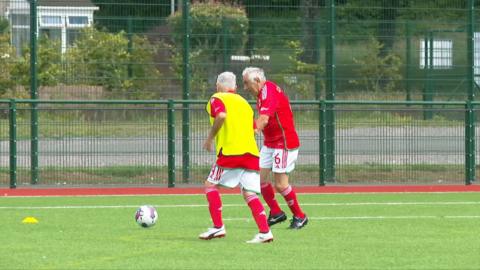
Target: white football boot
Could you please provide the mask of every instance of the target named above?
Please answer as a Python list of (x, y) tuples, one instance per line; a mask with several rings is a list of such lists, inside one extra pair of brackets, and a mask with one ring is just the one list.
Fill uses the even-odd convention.
[(256, 234), (252, 240), (246, 242), (252, 244), (265, 243), (272, 242), (273, 240), (273, 235), (271, 231), (267, 232), (269, 233), (260, 233)]
[(199, 235), (199, 239), (205, 240), (209, 240), (215, 238), (220, 238), (225, 237), (226, 233), (225, 227), (224, 225), (220, 228), (214, 228), (216, 227), (208, 228), (208, 230), (206, 232), (202, 233)]

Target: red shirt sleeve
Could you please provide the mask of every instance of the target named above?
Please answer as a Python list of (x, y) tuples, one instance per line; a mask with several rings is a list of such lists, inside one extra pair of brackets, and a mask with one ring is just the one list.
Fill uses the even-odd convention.
[(259, 114), (263, 114), (268, 116), (271, 117), (275, 115), (278, 100), (275, 97), (276, 91), (275, 86), (267, 82), (262, 90), (261, 94), (260, 92), (261, 105), (259, 109)]
[(219, 99), (214, 97), (210, 99), (211, 112), (210, 116), (214, 118), (221, 112), (226, 112), (225, 106), (223, 102)]

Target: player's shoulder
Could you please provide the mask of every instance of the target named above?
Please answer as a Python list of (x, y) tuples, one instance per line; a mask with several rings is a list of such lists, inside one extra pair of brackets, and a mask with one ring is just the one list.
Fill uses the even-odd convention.
[(266, 89), (270, 92), (279, 93), (283, 93), (283, 89), (278, 85), (275, 83), (271, 81), (266, 81), (265, 86)]
[(276, 89), (278, 87), (277, 84), (271, 81), (267, 80), (265, 83), (265, 87), (268, 89)]

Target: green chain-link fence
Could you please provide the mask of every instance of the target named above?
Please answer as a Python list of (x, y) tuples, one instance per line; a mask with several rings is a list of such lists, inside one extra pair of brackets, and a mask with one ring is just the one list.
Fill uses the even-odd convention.
[[(51, 186), (100, 185), (136, 185), (177, 186), (185, 184), (201, 184), (206, 177), (216, 156), (201, 149), (209, 128), (208, 118), (204, 108), (206, 101), (189, 101), (190, 124), (189, 129), (189, 149), (184, 149), (182, 132), (183, 101), (51, 101), (13, 100), (0, 102), (3, 114), (0, 123), (0, 144), (1, 184), (16, 186), (35, 184)], [(291, 177), (293, 183), (314, 185), (328, 184), (471, 184), (475, 179), (476, 161), (480, 153), (473, 147), (478, 139), (475, 135), (473, 117), (477, 112), (480, 103), (452, 102), (447, 103), (437, 102), (430, 103), (410, 102), (407, 107), (405, 102), (340, 102), (295, 101), (292, 105), (302, 146), (296, 168)], [(39, 120), (38, 153), (32, 151), (30, 111), (33, 103), (37, 104)], [(333, 125), (326, 121), (328, 109), (332, 105), (336, 121), (333, 127), (335, 137), (328, 137), (326, 130)], [(430, 110), (434, 116), (425, 120), (424, 109)], [(187, 163), (183, 158), (189, 150)]]
[[(18, 183), (61, 184), (64, 178), (70, 184), (100, 183), (112, 184), (127, 173), (112, 172), (103, 162), (119, 159), (115, 166), (125, 166), (124, 171), (134, 171), (136, 183), (148, 184), (149, 178), (167, 180), (158, 172), (165, 172), (168, 179), (185, 184), (201, 180), (208, 168), (198, 165), (206, 159), (198, 146), (206, 120), (197, 113), (204, 106), (191, 100), (204, 100), (213, 92), (216, 74), (229, 69), (239, 75), (245, 66), (259, 66), (265, 69), (268, 78), (278, 83), (296, 103), (295, 110), (304, 147), (294, 179), (302, 183), (373, 181), (397, 182), (408, 181), (470, 181), (475, 178), (475, 140), (457, 141), (476, 136), (474, 108), (466, 109), (465, 101), (474, 102), (478, 90), (480, 33), (476, 32), (478, 0), (432, 0), (422, 1), (400, 0), (288, 0), (198, 1), (118, 0), (0, 0), (0, 98), (55, 100), (153, 100), (133, 106), (128, 103), (67, 103), (18, 102), (17, 119), (8, 118), (11, 104), (4, 103), (2, 121), (18, 121), (17, 146), (10, 141), (12, 129), (2, 124), (2, 157), (9, 156), (3, 162), (16, 158)], [(164, 143), (156, 148), (137, 146), (150, 141), (129, 134), (131, 128), (121, 129), (132, 119), (153, 128), (144, 132), (162, 132), (150, 136)], [(116, 153), (102, 153), (102, 135), (114, 141), (128, 136)], [(441, 138), (455, 137), (455, 145), (439, 142), (451, 152), (426, 145), (440, 134), (435, 126), (448, 134)], [(350, 106), (348, 100), (395, 101), (394, 104)], [(79, 147), (71, 162), (86, 159), (86, 166), (69, 162), (69, 148), (76, 141)], [(74, 135), (63, 149), (55, 144), (55, 134), (69, 138)], [(121, 160), (123, 154), (137, 161), (134, 169)], [(169, 113), (167, 99), (184, 100), (175, 103), (175, 113)], [(9, 183), (11, 168), (2, 170), (2, 182)], [(374, 135), (359, 133), (360, 139), (350, 139), (350, 132), (370, 132)], [(165, 158), (165, 147), (180, 154)], [(356, 148), (356, 140), (364, 142), (368, 149)], [(397, 101), (424, 101), (421, 105), (414, 102), (398, 105)], [(448, 162), (437, 159), (431, 152), (448, 158)], [(69, 169), (79, 172), (77, 177), (70, 177)], [(158, 169), (170, 161), (177, 165)], [(389, 140), (406, 146), (390, 146)], [(446, 172), (440, 178), (439, 163)], [(461, 100), (457, 107), (447, 104)], [(152, 156), (151, 160), (144, 155), (144, 150)], [(441, 105), (428, 102), (448, 102)], [(457, 123), (459, 127), (444, 126)], [(104, 124), (97, 117), (106, 119)]]

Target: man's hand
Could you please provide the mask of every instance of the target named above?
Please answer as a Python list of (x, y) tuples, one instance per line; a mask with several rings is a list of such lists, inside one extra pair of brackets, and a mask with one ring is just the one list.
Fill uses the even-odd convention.
[(257, 119), (255, 122), (255, 129), (257, 134), (259, 134), (265, 127), (267, 125), (269, 120), (269, 116), (267, 115), (261, 114)]
[(214, 149), (213, 144), (214, 146), (214, 140), (218, 132), (224, 123), (224, 122), (226, 118), (227, 114), (223, 112), (220, 112), (215, 118), (215, 119), (208, 135), (205, 141), (204, 140), (203, 148), (209, 152), (212, 152)]
[(204, 142), (203, 147), (206, 151), (211, 152), (214, 150), (213, 147), (213, 140), (207, 138)]

